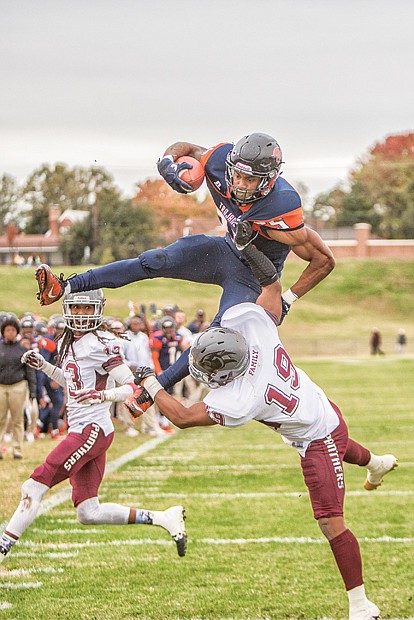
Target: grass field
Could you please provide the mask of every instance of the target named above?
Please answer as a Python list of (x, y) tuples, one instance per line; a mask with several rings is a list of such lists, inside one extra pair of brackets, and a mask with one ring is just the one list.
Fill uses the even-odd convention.
[[(189, 544), (186, 558), (179, 558), (166, 532), (143, 526), (83, 526), (77, 523), (66, 483), (49, 493), (56, 503), (45, 503), (45, 509), (2, 565), (0, 573), (0, 613), (2, 619), (59, 620), (173, 620), (340, 619), (347, 618), (347, 598), (329, 548), (314, 521), (295, 450), (284, 445), (279, 436), (253, 422), (239, 430), (212, 428), (181, 431), (160, 444), (144, 437), (128, 438), (119, 429), (108, 455), (110, 467), (101, 488), (101, 500), (157, 509), (183, 503), (186, 507)], [(383, 619), (414, 619), (414, 523), (413, 476), (414, 424), (411, 404), (414, 399), (414, 265), (412, 261), (340, 262), (331, 276), (295, 306), (281, 329), (281, 336), (294, 360), (338, 403), (346, 416), (352, 437), (379, 453), (394, 452), (401, 464), (378, 491), (368, 493), (362, 488), (366, 472), (354, 466), (346, 466), (347, 495), (346, 508), (347, 523), (361, 541), (367, 594), (381, 607)], [(108, 314), (125, 317), (129, 298), (139, 303), (178, 303), (191, 317), (200, 306), (213, 318), (220, 294), (219, 287), (156, 279), (106, 292)], [(24, 448), (24, 461), (15, 462), (8, 453), (0, 465), (0, 520), (5, 524), (18, 504), (21, 484), (53, 447), (47, 438)], [(32, 270), (0, 267), (0, 309), (18, 313), (40, 310), (34, 297), (36, 289)], [(368, 353), (368, 340), (373, 324), (382, 330), (387, 356), (372, 360)], [(407, 331), (409, 350), (403, 357), (393, 354), (395, 335), (402, 325)], [(292, 284), (303, 268), (303, 262), (287, 262), (284, 274), (284, 289)], [(59, 304), (41, 310), (45, 317), (61, 310)], [(136, 454), (141, 446), (149, 451)]]
[[(186, 558), (179, 558), (166, 533), (148, 526), (83, 526), (77, 523), (71, 502), (66, 500), (39, 516), (3, 564), (0, 579), (0, 606), (2, 619), (61, 620), (199, 619), (214, 620), (347, 618), (347, 598), (328, 545), (323, 539), (313, 518), (295, 450), (284, 445), (280, 437), (255, 422), (239, 430), (218, 428), (183, 430), (157, 446), (148, 441), (149, 451), (130, 460), (104, 478), (100, 500), (156, 509), (182, 503), (186, 506), (189, 543)], [(362, 489), (366, 471), (355, 466), (346, 466), (347, 495), (346, 506), (347, 523), (361, 541), (367, 593), (382, 609), (382, 619), (413, 618), (414, 556), (414, 500), (412, 486), (413, 472), (414, 424), (412, 416), (414, 359), (380, 359), (333, 361), (304, 361), (300, 364), (343, 410), (353, 437), (379, 453), (394, 452), (401, 466), (386, 477), (383, 487), (370, 494)], [(19, 486), (51, 446), (47, 439), (25, 449), (25, 460), (16, 465), (9, 457), (0, 463), (1, 502), (0, 519), (10, 518), (19, 496)], [(111, 461), (145, 443), (141, 435), (136, 441), (118, 431), (108, 456)]]

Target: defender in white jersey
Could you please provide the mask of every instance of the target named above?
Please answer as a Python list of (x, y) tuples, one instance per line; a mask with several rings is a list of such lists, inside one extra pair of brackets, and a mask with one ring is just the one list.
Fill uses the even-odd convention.
[(0, 539), (0, 563), (23, 533), (36, 517), (42, 499), (49, 489), (68, 477), (72, 487), (72, 498), (79, 521), (83, 524), (143, 524), (160, 526), (169, 532), (176, 544), (178, 555), (184, 556), (186, 551), (185, 512), (183, 506), (174, 506), (163, 511), (132, 508), (112, 503), (99, 504), (98, 492), (105, 470), (106, 453), (114, 438), (114, 429), (109, 411), (111, 402), (122, 401), (134, 392), (133, 375), (123, 359), (120, 341), (117, 336), (101, 327), (103, 319), (104, 298), (101, 290), (70, 294), (64, 297), (63, 312), (66, 328), (63, 334), (58, 361), (61, 367), (51, 365), (36, 350), (29, 350), (22, 356), (22, 361), (32, 367), (41, 370), (67, 390), (68, 434), (47, 457), (45, 462), (34, 470), (29, 479), (22, 484), (22, 500)]
[[(277, 328), (278, 318), (255, 304), (243, 303), (229, 309), (224, 313), (220, 327), (212, 327), (198, 336), (191, 347), (189, 359), (191, 376), (212, 388), (204, 401), (187, 408), (165, 392), (149, 368), (139, 368), (135, 374), (135, 382), (143, 386), (157, 404), (164, 415), (180, 428), (218, 424), (234, 428), (255, 420), (272, 428), (299, 452), (304, 479), (308, 489), (314, 513), (321, 530), (329, 542), (348, 594), (350, 620), (371, 620), (379, 617), (379, 608), (366, 598), (363, 582), (361, 556), (358, 541), (345, 524), (343, 513), (345, 487), (343, 461), (368, 468), (368, 475), (364, 486), (368, 491), (377, 488), (381, 483), (384, 475), (397, 466), (396, 458), (392, 455), (376, 456), (363, 446), (349, 438), (346, 424), (339, 409), (303, 371), (295, 367), (280, 340)], [(125, 404), (138, 415), (139, 401), (137, 393)]]

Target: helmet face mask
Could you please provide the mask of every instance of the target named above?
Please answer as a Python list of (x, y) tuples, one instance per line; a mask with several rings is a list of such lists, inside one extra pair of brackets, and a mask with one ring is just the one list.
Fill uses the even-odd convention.
[[(103, 315), (105, 300), (103, 293), (101, 289), (74, 293), (70, 293), (65, 296), (63, 300), (63, 317), (65, 324), (71, 331), (82, 332), (87, 332), (98, 328), (103, 323)], [(89, 314), (72, 314), (72, 310), (74, 306), (92, 306), (93, 312)]]
[(214, 327), (208, 329), (197, 336), (190, 350), (189, 359), (189, 370), (191, 375), (195, 380), (204, 384), (213, 389), (226, 385), (245, 374), (249, 365), (249, 352), (247, 343), (244, 337), (233, 329), (222, 327)]
[[(266, 196), (271, 190), (279, 174), (282, 161), (282, 153), (279, 145), (276, 140), (267, 134), (253, 133), (239, 140), (228, 154), (226, 161), (226, 181), (228, 189), (233, 199), (240, 204), (247, 204), (252, 203)], [(255, 189), (234, 186), (234, 172), (259, 179)]]

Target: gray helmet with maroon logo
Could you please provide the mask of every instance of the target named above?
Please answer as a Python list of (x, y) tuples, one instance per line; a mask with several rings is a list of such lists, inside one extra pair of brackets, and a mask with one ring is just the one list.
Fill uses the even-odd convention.
[(247, 343), (243, 335), (232, 329), (224, 327), (212, 327), (199, 334), (191, 347), (189, 357), (189, 370), (192, 377), (197, 381), (205, 384), (214, 389), (223, 386), (244, 374), (249, 366), (249, 352)]

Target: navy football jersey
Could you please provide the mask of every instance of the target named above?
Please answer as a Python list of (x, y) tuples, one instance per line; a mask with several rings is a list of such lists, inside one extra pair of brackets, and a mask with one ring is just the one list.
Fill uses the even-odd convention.
[(226, 163), (226, 157), (233, 147), (232, 143), (222, 143), (206, 151), (201, 158), (201, 162), (204, 167), (207, 185), (215, 203), (220, 221), (227, 226), (226, 239), (236, 254), (240, 255), (233, 242), (235, 221), (248, 220), (259, 234), (254, 241), (254, 245), (266, 255), (277, 267), (280, 275), (286, 257), (290, 250), (288, 245), (271, 239), (267, 233), (267, 229), (282, 230), (290, 231), (299, 229), (304, 226), (300, 195), (283, 177), (278, 177), (271, 192), (266, 196), (248, 205), (240, 205), (233, 200), (228, 191), (225, 177)]

